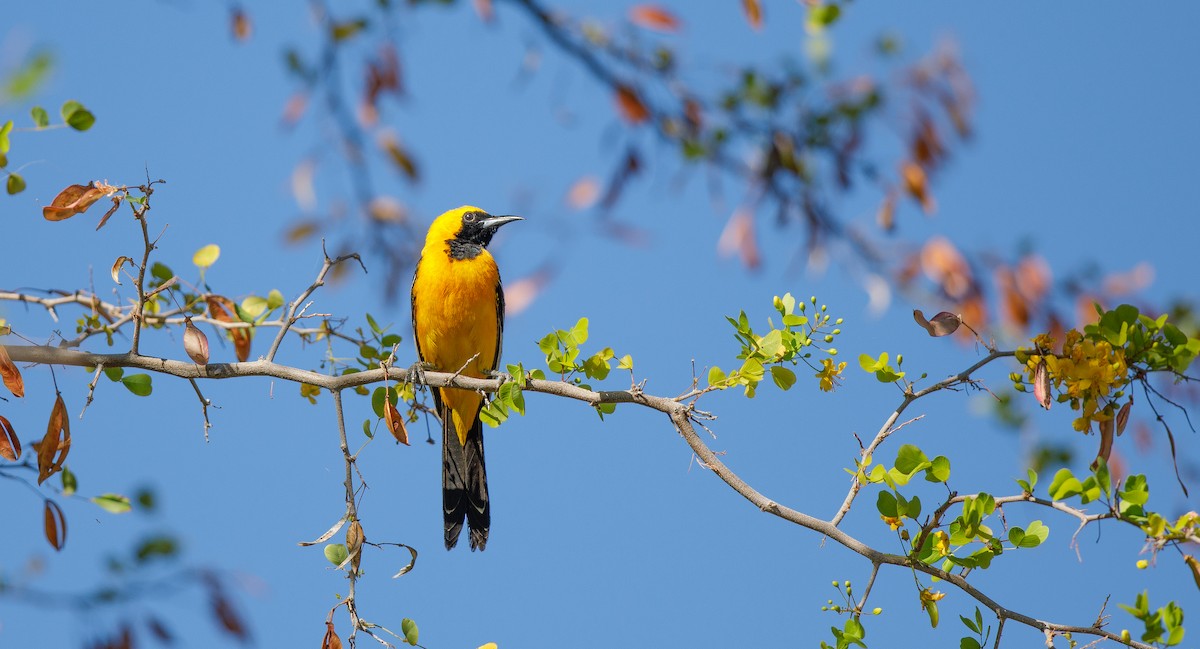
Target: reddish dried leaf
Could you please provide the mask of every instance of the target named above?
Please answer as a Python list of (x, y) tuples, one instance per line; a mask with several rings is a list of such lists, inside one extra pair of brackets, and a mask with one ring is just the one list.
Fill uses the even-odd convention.
[(1100, 459), (1102, 459), (1107, 463), (1111, 454), (1115, 427), (1115, 421), (1111, 418), (1099, 422), (1098, 429), (1099, 427), (1100, 445), (1096, 460), (1090, 465), (1094, 471)]
[(147, 627), (152, 635), (158, 640), (164, 644), (173, 644), (174, 637), (167, 627), (156, 617), (151, 616), (146, 621)]
[(1115, 419), (1116, 423), (1116, 435), (1118, 436), (1122, 435), (1128, 423), (1133, 400), (1131, 396), (1129, 401), (1124, 404), (1118, 412)]
[(927, 320), (922, 311), (918, 309), (913, 311), (914, 320), (928, 332), (930, 336), (935, 337), (945, 336), (954, 333), (958, 328), (962, 321), (960, 316), (950, 312), (944, 311), (937, 314), (931, 319)]
[(600, 192), (600, 184), (598, 179), (594, 176), (589, 175), (580, 178), (569, 188), (566, 199), (567, 205), (572, 208), (578, 210), (583, 210), (593, 206), (599, 198)]
[(1052, 404), (1050, 379), (1046, 362), (1043, 358), (1039, 362), (1035, 370), (1034, 381), (1034, 395), (1040, 405), (1045, 409), (1049, 410)]
[(308, 103), (308, 95), (305, 91), (300, 91), (289, 97), (285, 104), (281, 121), (283, 126), (289, 128), (295, 125), (303, 116), (306, 110)]
[(19, 459), (22, 453), (22, 449), (19, 438), (10, 422), (4, 417), (0, 415), (0, 456), (10, 461), (15, 461)]
[[(210, 296), (205, 299), (211, 316), (215, 320), (232, 323), (240, 323), (241, 321), (232, 315), (237, 312), (234, 303), (227, 298), (220, 296)], [(249, 358), (251, 335), (250, 328), (240, 327), (226, 330), (234, 345), (236, 357), (239, 361), (244, 362)]]
[[(988, 316), (986, 304), (982, 296), (978, 294), (974, 294), (969, 298), (960, 303), (958, 310), (958, 318), (965, 324), (969, 325), (974, 322), (976, 326), (982, 326), (988, 322)], [(969, 328), (963, 328), (958, 332), (961, 339), (972, 339), (975, 335)]]
[(550, 264), (545, 264), (532, 274), (521, 278), (513, 282), (505, 282), (504, 290), (506, 314), (512, 316), (525, 310), (536, 298), (550, 281), (557, 273), (556, 267)]
[(757, 0), (742, 0), (743, 9), (747, 20), (752, 28), (756, 30), (761, 30), (763, 21), (761, 3)]
[(185, 318), (185, 332), (183, 338), (184, 347), (187, 354), (195, 363), (202, 365), (207, 364), (209, 359), (209, 347), (206, 335), (192, 323), (191, 317)]
[(1048, 292), (1051, 284), (1051, 270), (1045, 259), (1038, 255), (1030, 254), (1021, 259), (1014, 270), (1016, 290), (1029, 302), (1033, 304), (1039, 303)]
[(735, 211), (728, 222), (718, 241), (718, 252), (723, 256), (729, 256), (735, 253), (739, 254), (743, 263), (747, 268), (755, 269), (761, 264), (761, 258), (756, 240), (754, 219), (752, 213), (747, 209), (742, 208)]
[(1111, 274), (1105, 277), (1103, 285), (1106, 293), (1114, 297), (1136, 293), (1150, 285), (1153, 281), (1155, 273), (1152, 265), (1147, 262), (1141, 262), (1127, 272)]
[(112, 199), (112, 205), (101, 218), (97, 224), (96, 229), (97, 231), (105, 225), (107, 221), (117, 210), (120, 206), (122, 200), (118, 197), (114, 196)]
[(13, 395), (21, 399), (24, 395), (24, 388), (23, 379), (18, 369), (12, 361), (4, 345), (0, 345), (0, 377), (2, 377), (4, 385), (8, 388)]
[(296, 244), (301, 243), (315, 235), (318, 231), (320, 226), (320, 222), (310, 220), (298, 221), (288, 228), (284, 234), (284, 239), (287, 244)]
[(62, 396), (58, 394), (49, 419), (47, 431), (37, 449), (37, 454), (39, 474), (38, 485), (62, 469), (70, 449), (71, 441), (69, 419)]
[(909, 194), (919, 202), (925, 214), (933, 214), (936, 210), (936, 204), (929, 190), (927, 176), (924, 169), (918, 163), (907, 161), (901, 165), (901, 173), (905, 187)]
[(1100, 303), (1103, 308), (1103, 301), (1095, 295), (1089, 294), (1081, 294), (1076, 300), (1075, 306), (1077, 323), (1076, 327), (1081, 330), (1086, 326), (1098, 322), (1099, 318), (1095, 305)]
[(917, 117), (911, 143), (911, 155), (921, 167), (931, 169), (938, 165), (946, 153), (940, 136), (932, 119), (923, 110)]
[(52, 221), (60, 221), (84, 212), (93, 204), (108, 193), (113, 188), (105, 186), (97, 186), (93, 183), (86, 186), (82, 185), (70, 185), (59, 193), (48, 206), (43, 208), (43, 215), (45, 219)]
[(930, 279), (939, 284), (944, 292), (951, 298), (960, 299), (971, 292), (973, 281), (970, 269), (965, 259), (949, 240), (939, 235), (930, 239), (921, 250), (920, 257), (921, 268)]
[(999, 267), (996, 272), (996, 283), (1001, 295), (1003, 308), (1002, 313), (1005, 320), (1011, 325), (1021, 330), (1028, 326), (1030, 319), (1029, 307), (1023, 295), (1019, 292), (1013, 271), (1006, 267)]
[(650, 115), (649, 110), (639, 97), (636, 91), (628, 86), (622, 85), (617, 88), (616, 98), (618, 111), (624, 120), (631, 124), (639, 124), (649, 119)]
[(629, 18), (632, 23), (641, 27), (666, 32), (677, 32), (680, 28), (680, 21), (670, 12), (661, 6), (646, 4), (635, 6), (629, 10)]
[(889, 190), (885, 195), (883, 200), (877, 213), (877, 223), (880, 228), (886, 232), (893, 232), (895, 225), (894, 220), (895, 210), (897, 199), (897, 193), (893, 190)]
[(473, 6), (477, 14), (482, 21), (486, 23), (492, 21), (494, 17), (493, 0), (473, 0)]
[(67, 524), (61, 509), (53, 500), (46, 499), (44, 509), (44, 530), (46, 539), (55, 550), (61, 550), (65, 545), (67, 530)]
[(235, 6), (231, 9), (231, 32), (235, 40), (243, 42), (250, 38), (252, 31), (252, 26), (249, 18), (241, 6)]
[(327, 629), (324, 635), (321, 645), (321, 649), (342, 649), (342, 643), (336, 632), (332, 622), (327, 621), (326, 623)]
[(240, 617), (232, 605), (219, 590), (213, 590), (211, 603), (213, 614), (223, 630), (237, 638), (244, 641), (249, 639), (248, 633), (245, 626)]
[(386, 400), (384, 408), (385, 412), (385, 422), (388, 427), (389, 431), (398, 442), (406, 445), (410, 445), (403, 417), (395, 406), (390, 400)]

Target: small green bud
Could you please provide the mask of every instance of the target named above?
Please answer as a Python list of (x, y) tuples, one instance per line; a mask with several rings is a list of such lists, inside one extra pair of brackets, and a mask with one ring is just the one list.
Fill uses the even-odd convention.
[(847, 580), (844, 582), (844, 586), (848, 589), (851, 588), (851, 581)]
[(903, 355), (901, 354), (897, 354), (896, 360), (898, 365), (902, 364), (903, 360)]
[(824, 338), (824, 342), (827, 343), (832, 343), (834, 339), (834, 335), (826, 335)]
[(827, 305), (822, 304), (820, 308), (821, 312), (824, 313), (827, 309)]
[(877, 607), (872, 610), (872, 614), (875, 615), (879, 615), (883, 612), (881, 607)]
[(839, 325), (843, 324), (844, 319), (842, 318), (837, 318), (839, 319), (835, 320), (835, 325)]
[(1137, 561), (1136, 564), (1137, 569), (1142, 570), (1147, 568), (1149, 564), (1147, 560), (1143, 559)]
[(832, 585), (836, 588), (840, 586), (839, 582), (837, 580), (833, 580), (835, 581), (832, 581)]
[(802, 302), (798, 304), (800, 311), (803, 312), (806, 310), (806, 303)]
[(815, 307), (816, 303), (816, 299), (815, 295), (810, 297), (810, 301)]
[(841, 333), (840, 327), (839, 329), (834, 329), (832, 333), (834, 335), (840, 335)]
[(827, 353), (831, 356), (836, 356), (838, 352), (836, 348), (831, 348), (827, 350)]

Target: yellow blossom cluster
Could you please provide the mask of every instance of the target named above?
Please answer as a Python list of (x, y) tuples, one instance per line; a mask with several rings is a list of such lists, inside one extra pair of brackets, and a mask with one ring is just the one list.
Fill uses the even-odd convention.
[(820, 379), (819, 385), (821, 390), (826, 391), (832, 391), (836, 385), (841, 379), (841, 374), (844, 370), (847, 364), (846, 362), (841, 362), (835, 365), (832, 359), (821, 359), (822, 368), (814, 375)]
[(1036, 349), (1024, 355), (1026, 373), (1030, 382), (1036, 382), (1037, 367), (1044, 361), (1049, 381), (1059, 393), (1058, 402), (1069, 402), (1072, 409), (1080, 412), (1081, 416), (1073, 420), (1073, 429), (1082, 432), (1090, 432), (1092, 423), (1110, 420), (1116, 413), (1115, 399), (1119, 397), (1118, 393), (1129, 381), (1124, 348), (1112, 346), (1109, 342), (1084, 337), (1082, 333), (1073, 329), (1066, 333), (1061, 354), (1053, 354), (1054, 339), (1047, 334), (1041, 334), (1033, 339)]

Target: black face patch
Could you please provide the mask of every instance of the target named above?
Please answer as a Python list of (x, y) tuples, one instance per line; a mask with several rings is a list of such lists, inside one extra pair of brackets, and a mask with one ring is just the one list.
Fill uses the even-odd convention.
[(477, 243), (466, 241), (456, 238), (447, 241), (450, 257), (455, 260), (463, 260), (472, 259), (479, 255), (483, 250), (484, 246)]

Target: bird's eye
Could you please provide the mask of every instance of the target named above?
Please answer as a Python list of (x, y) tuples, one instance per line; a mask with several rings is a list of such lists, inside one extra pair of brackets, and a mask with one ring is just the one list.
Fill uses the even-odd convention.
[(463, 221), (466, 223), (474, 223), (478, 217), (477, 213), (473, 212), (469, 212), (463, 216)]

